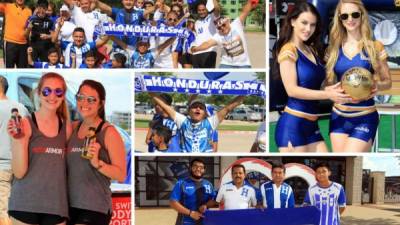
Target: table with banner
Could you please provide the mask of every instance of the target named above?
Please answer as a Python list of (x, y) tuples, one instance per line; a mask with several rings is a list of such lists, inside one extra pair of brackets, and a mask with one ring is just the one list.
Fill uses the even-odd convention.
[(111, 183), (112, 197), (112, 218), (110, 224), (111, 225), (130, 225), (131, 223), (131, 185), (129, 184), (123, 184), (113, 183), (112, 185)]

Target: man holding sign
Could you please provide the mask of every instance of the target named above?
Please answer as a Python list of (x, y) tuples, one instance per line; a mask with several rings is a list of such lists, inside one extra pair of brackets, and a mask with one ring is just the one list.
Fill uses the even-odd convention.
[(200, 100), (195, 100), (190, 103), (188, 113), (189, 111), (189, 117), (177, 112), (170, 106), (165, 103), (160, 97), (153, 93), (148, 94), (153, 98), (154, 102), (160, 106), (174, 121), (177, 125), (181, 133), (182, 142), (181, 146), (184, 152), (195, 152), (200, 153), (209, 152), (213, 152), (212, 141), (212, 136), (213, 132), (222, 121), (228, 113), (241, 104), (244, 99), (244, 96), (239, 96), (234, 99), (223, 108), (212, 116), (207, 118), (206, 106), (204, 102)]
[(244, 166), (241, 164), (237, 164), (232, 166), (231, 170), (232, 180), (231, 182), (222, 185), (217, 194), (216, 202), (220, 203), (224, 203), (224, 209), (230, 210), (233, 209), (246, 209), (257, 206), (256, 192), (253, 186), (245, 182), (246, 171)]
[(179, 213), (177, 218), (176, 225), (203, 225), (202, 217), (203, 219), (203, 214), (207, 208), (213, 204), (212, 200), (215, 196), (215, 192), (211, 183), (203, 178), (205, 171), (205, 163), (201, 159), (197, 158), (198, 159), (193, 159), (190, 163), (190, 177), (178, 180), (173, 189), (170, 198), (170, 206)]
[(346, 205), (346, 197), (343, 186), (335, 182), (329, 180), (329, 176), (331, 175), (331, 171), (329, 165), (325, 163), (319, 163), (315, 168), (316, 178), (318, 183), (310, 187), (306, 196), (304, 200), (304, 205), (309, 205), (316, 206), (321, 212), (320, 225), (340, 225), (340, 215), (344, 212)]

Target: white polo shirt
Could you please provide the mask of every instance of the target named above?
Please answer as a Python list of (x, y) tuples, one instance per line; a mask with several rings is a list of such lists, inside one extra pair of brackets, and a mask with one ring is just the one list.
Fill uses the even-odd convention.
[[(214, 24), (214, 20), (216, 19), (214, 13), (209, 13), (208, 16), (203, 19), (200, 19), (196, 20), (195, 24), (196, 38), (194, 43), (193, 44), (194, 46), (198, 46), (200, 45), (204, 42), (208, 41), (213, 38), (213, 37), (217, 32), (217, 30)], [(202, 53), (215, 51), (217, 50), (217, 46), (213, 46), (205, 50), (193, 53), (193, 55), (200, 54)]]
[(242, 187), (238, 188), (232, 183), (234, 182), (230, 182), (221, 186), (218, 192), (217, 196), (216, 201), (220, 203), (223, 199), (224, 204), (224, 208), (228, 210), (233, 209), (247, 209), (253, 206), (256, 206), (257, 202), (255, 189), (251, 186), (245, 183)]
[(107, 14), (103, 14), (98, 11), (94, 10), (90, 12), (86, 13), (84, 13), (80, 7), (74, 6), (71, 11), (71, 14), (75, 24), (78, 27), (82, 27), (85, 31), (86, 41), (89, 42), (95, 41), (94, 36), (95, 27), (107, 22), (108, 22)]

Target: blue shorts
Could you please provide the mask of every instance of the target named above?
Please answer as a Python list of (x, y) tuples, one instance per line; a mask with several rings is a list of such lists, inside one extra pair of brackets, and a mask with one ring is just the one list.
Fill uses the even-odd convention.
[(379, 116), (377, 112), (374, 112), (366, 115), (355, 117), (345, 117), (341, 116), (334, 112), (332, 112), (330, 122), (330, 133), (341, 133), (348, 134), (350, 137), (359, 139), (367, 142), (370, 140), (374, 141), (379, 122)]
[(292, 115), (288, 113), (284, 112), (279, 119), (276, 127), (275, 134), (275, 141), (278, 147), (288, 147), (289, 141), (293, 147), (302, 146), (317, 142), (324, 140), (320, 132), (319, 127), (317, 121), (312, 121)]

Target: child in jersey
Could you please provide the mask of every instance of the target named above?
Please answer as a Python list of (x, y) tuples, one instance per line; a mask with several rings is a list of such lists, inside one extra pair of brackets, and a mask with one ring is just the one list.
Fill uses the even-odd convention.
[(304, 200), (304, 205), (309, 205), (316, 206), (320, 211), (321, 209), (320, 225), (340, 225), (340, 215), (344, 212), (346, 205), (346, 197), (343, 186), (340, 184), (329, 180), (329, 176), (331, 175), (331, 169), (327, 163), (319, 163), (315, 168), (315, 174), (317, 183), (309, 188)]
[(59, 54), (56, 48), (50, 48), (48, 51), (48, 62), (42, 62), (38, 61), (34, 62), (33, 59), (32, 55), (33, 49), (32, 47), (28, 47), (27, 51), (28, 59), (28, 64), (33, 67), (36, 68), (69, 68), (63, 65), (64, 64), (59, 63)]
[[(97, 60), (96, 51), (95, 51), (92, 50), (87, 53), (85, 58), (84, 63), (83, 63), (78, 67), (81, 69), (89, 69), (100, 68), (97, 64)], [(76, 64), (75, 59), (75, 57), (71, 57), (73, 60), (73, 65), (75, 65)]]
[(228, 113), (241, 104), (244, 99), (244, 96), (239, 96), (234, 99), (223, 108), (212, 116), (207, 117), (205, 102), (196, 99), (190, 103), (188, 113), (189, 111), (189, 117), (177, 112), (170, 106), (164, 103), (161, 98), (153, 93), (148, 93), (159, 106), (173, 119), (181, 133), (181, 147), (184, 152), (213, 152), (212, 139), (213, 132), (222, 121)]
[(103, 63), (103, 68), (111, 69), (112, 68), (125, 68), (125, 64), (127, 59), (125, 55), (122, 53), (115, 53), (113, 56), (111, 61), (104, 64)]
[(153, 129), (152, 142), (154, 143), (156, 150), (155, 152), (168, 152), (168, 146), (170, 139), (171, 141), (172, 134), (171, 130), (168, 128), (164, 126), (158, 126), (154, 128)]

